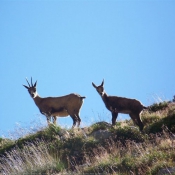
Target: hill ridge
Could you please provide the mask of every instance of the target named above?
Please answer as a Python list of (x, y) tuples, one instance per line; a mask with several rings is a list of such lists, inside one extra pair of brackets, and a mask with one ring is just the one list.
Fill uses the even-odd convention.
[(30, 174), (34, 173), (39, 174), (71, 174), (69, 173), (84, 174), (88, 173), (97, 174), (101, 173), (112, 174), (136, 174), (140, 175), (149, 174), (159, 174), (167, 169), (172, 172), (175, 165), (175, 103), (161, 102), (163, 103), (156, 103), (150, 106), (149, 110), (145, 110), (142, 114), (142, 119), (145, 127), (142, 133), (136, 128), (131, 120), (126, 120), (122, 122), (117, 122), (114, 128), (110, 126), (112, 125), (104, 121), (97, 122), (88, 127), (71, 129), (63, 129), (58, 126), (51, 125), (36, 133), (27, 135), (24, 137), (14, 141), (7, 139), (0, 139), (0, 174)]

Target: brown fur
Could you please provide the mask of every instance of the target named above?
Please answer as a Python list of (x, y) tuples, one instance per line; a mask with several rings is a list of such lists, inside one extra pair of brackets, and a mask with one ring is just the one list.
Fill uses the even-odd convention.
[(141, 104), (141, 102), (135, 99), (131, 99), (122, 97), (112, 96), (108, 96), (104, 90), (103, 84), (104, 86), (104, 79), (102, 83), (102, 84), (98, 86), (96, 86), (93, 82), (92, 84), (93, 86), (97, 91), (101, 97), (103, 101), (104, 102), (107, 109), (111, 111), (112, 115), (112, 125), (115, 125), (118, 114), (119, 113), (129, 114), (132, 119), (136, 125), (138, 125), (140, 130), (142, 131), (144, 126), (141, 120), (140, 115), (141, 111), (144, 109), (146, 109), (146, 107)]
[(32, 82), (32, 78), (31, 80), (31, 87), (30, 85), (28, 81), (29, 80), (27, 80), (29, 87), (24, 85), (23, 86), (28, 89), (29, 94), (30, 94), (38, 108), (39, 108), (40, 112), (46, 116), (48, 124), (50, 124), (51, 117), (53, 117), (53, 123), (56, 124), (57, 115), (59, 117), (65, 117), (69, 115), (70, 115), (73, 120), (73, 128), (77, 122), (79, 127), (81, 120), (79, 116), (80, 109), (83, 103), (83, 99), (86, 97), (81, 97), (80, 95), (76, 94), (73, 93), (65, 96), (59, 97), (51, 97), (41, 98), (38, 94), (36, 90), (36, 87), (37, 81), (33, 86)]

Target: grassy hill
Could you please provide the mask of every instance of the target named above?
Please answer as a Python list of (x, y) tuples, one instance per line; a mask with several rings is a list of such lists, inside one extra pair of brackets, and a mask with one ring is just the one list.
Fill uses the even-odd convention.
[(175, 103), (162, 102), (162, 103), (150, 105), (149, 110), (144, 111), (142, 114), (142, 120), (145, 126), (143, 132), (141, 133), (131, 120), (121, 122), (117, 122), (115, 127), (113, 128), (107, 123), (102, 121), (94, 124), (89, 127), (81, 128), (76, 128), (72, 130), (64, 129), (53, 125), (33, 134), (26, 135), (25, 137), (14, 140), (4, 139), (0, 138), (0, 174), (20, 174), (26, 174), (49, 174), (101, 174), (119, 174), (123, 175), (132, 174), (140, 175), (149, 174), (153, 175), (162, 174), (173, 174), (175, 167)]

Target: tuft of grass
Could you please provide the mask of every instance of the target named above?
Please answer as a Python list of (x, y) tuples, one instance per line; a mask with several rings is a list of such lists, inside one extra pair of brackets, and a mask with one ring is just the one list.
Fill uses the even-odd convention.
[(143, 113), (141, 119), (142, 117), (142, 122), (143, 122), (145, 126), (147, 126), (153, 123), (155, 123), (159, 121), (161, 119), (162, 115), (154, 113), (150, 113), (146, 111), (146, 112)]
[(175, 112), (173, 113), (172, 113), (169, 115), (165, 117), (160, 119), (156, 122), (152, 123), (147, 127), (146, 132), (149, 133), (153, 133), (162, 132), (164, 127), (166, 126), (171, 132), (175, 132)]
[(0, 150), (4, 149), (5, 147), (5, 149), (14, 143), (14, 141), (13, 140), (0, 138)]

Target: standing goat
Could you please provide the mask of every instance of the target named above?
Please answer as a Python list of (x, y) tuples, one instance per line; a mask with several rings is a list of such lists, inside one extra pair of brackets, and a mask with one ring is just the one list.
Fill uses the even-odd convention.
[(26, 89), (27, 88), (29, 93), (42, 114), (46, 116), (48, 124), (49, 126), (50, 122), (52, 116), (53, 118), (53, 123), (56, 124), (57, 115), (59, 117), (65, 117), (69, 115), (70, 115), (73, 120), (73, 124), (72, 129), (78, 122), (78, 127), (80, 124), (81, 120), (79, 116), (80, 109), (83, 103), (83, 99), (86, 97), (81, 97), (80, 95), (76, 94), (73, 93), (65, 96), (59, 97), (51, 97), (41, 98), (38, 94), (36, 90), (37, 80), (33, 86), (32, 79), (31, 77), (31, 86), (29, 83), (27, 79), (26, 80), (29, 86), (23, 85)]
[(144, 126), (140, 118), (140, 114), (143, 109), (146, 109), (146, 107), (141, 104), (142, 103), (135, 99), (130, 99), (121, 97), (113, 96), (108, 96), (104, 90), (103, 84), (104, 86), (104, 79), (101, 84), (102, 85), (96, 86), (93, 82), (92, 84), (93, 86), (97, 91), (101, 97), (103, 101), (105, 104), (106, 108), (110, 111), (111, 111), (112, 115), (112, 125), (115, 125), (118, 114), (119, 113), (129, 114), (131, 118), (134, 122), (135, 124), (139, 126), (140, 131), (142, 131)]

